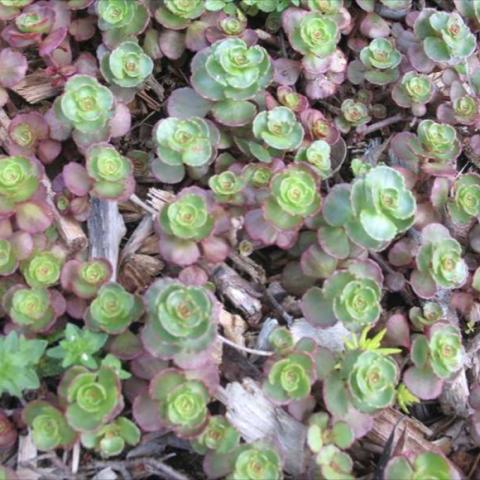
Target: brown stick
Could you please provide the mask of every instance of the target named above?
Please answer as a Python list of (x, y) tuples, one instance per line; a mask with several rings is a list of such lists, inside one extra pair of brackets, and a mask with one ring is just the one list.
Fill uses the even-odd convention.
[(51, 81), (51, 77), (43, 71), (38, 71), (26, 76), (26, 77), (20, 82), (10, 89), (19, 95), (31, 104), (35, 104), (52, 97), (61, 92), (61, 88), (53, 86)]

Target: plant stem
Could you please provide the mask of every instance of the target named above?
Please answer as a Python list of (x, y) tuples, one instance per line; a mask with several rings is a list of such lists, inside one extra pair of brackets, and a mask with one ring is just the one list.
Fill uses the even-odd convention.
[(234, 348), (245, 352), (248, 353), (261, 356), (272, 356), (273, 352), (264, 351), (262, 350), (258, 350), (242, 346), (235, 343), (229, 340), (223, 336), (219, 334), (217, 334), (219, 339), (224, 343)]
[(366, 126), (357, 127), (356, 132), (364, 136), (372, 133), (378, 130), (403, 120), (408, 120), (401, 114), (397, 114), (393, 116), (380, 121), (370, 125)]

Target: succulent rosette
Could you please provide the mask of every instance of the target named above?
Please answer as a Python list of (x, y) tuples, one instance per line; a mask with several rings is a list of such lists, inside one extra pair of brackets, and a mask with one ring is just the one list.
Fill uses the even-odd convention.
[(93, 449), (98, 452), (102, 458), (108, 458), (119, 455), (122, 453), (127, 445), (134, 446), (138, 444), (141, 437), (141, 433), (138, 427), (126, 417), (119, 417), (112, 422), (100, 428), (94, 432), (85, 432), (81, 434), (81, 442), (84, 447), (89, 449)]
[(192, 62), (192, 83), (195, 90), (202, 96), (213, 101), (229, 100), (247, 100), (252, 98), (259, 92), (267, 87), (273, 78), (271, 61), (265, 49), (259, 46), (249, 47), (242, 39), (232, 38), (216, 42), (212, 46), (197, 53)]
[(405, 108), (411, 108), (415, 116), (422, 116), (426, 113), (426, 109), (425, 105), (431, 101), (434, 93), (434, 87), (432, 81), (427, 75), (415, 72), (416, 71), (411, 71), (404, 74), (401, 80), (394, 87), (392, 91), (392, 97), (396, 104)]
[(476, 41), (475, 37), (465, 23), (461, 15), (456, 12), (440, 12), (433, 9), (424, 9), (417, 18), (415, 22), (414, 29), (415, 34), (422, 42), (423, 48), (427, 57), (435, 62), (442, 64), (454, 65), (463, 61), (472, 54), (476, 46)]
[(399, 377), (399, 369), (395, 361), (388, 357), (374, 351), (365, 351), (360, 353), (353, 364), (348, 377), (348, 387), (351, 394), (354, 406), (360, 411), (366, 413), (372, 413), (393, 404), (396, 393), (396, 387)]
[(368, 123), (371, 119), (367, 106), (362, 102), (351, 99), (347, 99), (342, 102), (341, 109), (341, 115), (336, 120), (336, 124), (339, 129), (340, 130), (345, 133), (349, 131), (351, 127), (359, 127)]
[(441, 321), (436, 323), (426, 330), (426, 335), (418, 335), (414, 337), (410, 351), (410, 357), (414, 365), (405, 371), (403, 380), (406, 386), (418, 397), (426, 400), (438, 397), (442, 391), (443, 382), (450, 379), (462, 368), (465, 353), (462, 343), (461, 331), (456, 326)]
[(437, 453), (426, 451), (410, 457), (404, 456), (394, 456), (388, 463), (385, 470), (385, 480), (393, 480), (400, 479), (410, 480), (426, 478), (430, 478), (438, 480), (459, 480), (458, 472), (452, 468), (446, 458)]
[(28, 259), (21, 263), (20, 268), (28, 285), (33, 288), (46, 288), (57, 284), (60, 278), (60, 275), (63, 263), (63, 259), (58, 255), (50, 251), (43, 251), (35, 253)]
[(378, 250), (384, 249), (395, 236), (407, 230), (412, 226), (416, 209), (416, 201), (414, 196), (406, 187), (404, 178), (399, 172), (390, 167), (384, 166), (378, 166), (369, 170), (365, 176), (356, 178), (351, 187), (347, 185), (337, 185), (326, 198), (324, 202), (323, 214), (326, 221), (330, 226), (337, 227), (344, 226), (348, 237), (355, 243), (367, 249)]
[(88, 261), (71, 260), (65, 263), (61, 272), (61, 286), (67, 291), (75, 293), (79, 298), (88, 299), (94, 298), (101, 287), (109, 281), (112, 275), (112, 268), (110, 264), (107, 260), (99, 258), (94, 258)]
[(11, 154), (16, 155), (23, 155), (30, 156), (36, 153), (38, 147), (39, 149), (39, 156), (42, 152), (42, 146), (48, 145), (49, 129), (47, 122), (41, 114), (37, 112), (31, 112), (24, 114), (19, 114), (14, 117), (10, 123), (8, 129), (8, 149)]
[(36, 400), (27, 404), (22, 413), (22, 418), (31, 431), (33, 441), (37, 449), (44, 451), (48, 451), (60, 448), (71, 448), (76, 440), (77, 436), (76, 432), (69, 426), (62, 411), (45, 401), (40, 400)]
[(422, 120), (419, 125), (417, 131), (418, 138), (423, 148), (426, 157), (445, 163), (449, 161), (454, 160), (458, 157), (461, 151), (461, 147), (457, 135), (455, 128), (450, 125), (438, 123), (431, 120)]
[(4, 296), (2, 301), (5, 309), (14, 323), (24, 328), (33, 332), (43, 332), (48, 331), (58, 318), (65, 313), (66, 307), (66, 303), (63, 297), (60, 293), (53, 289), (33, 288), (24, 288), (20, 286), (13, 286)]
[(429, 298), (433, 297), (438, 289), (451, 289), (458, 288), (466, 281), (468, 274), (468, 268), (462, 256), (462, 247), (458, 241), (452, 238), (447, 228), (439, 224), (432, 223), (428, 225), (422, 230), (421, 239), (421, 245), (416, 257), (416, 261), (417, 269), (412, 272), (411, 279), (412, 286), (417, 294), (423, 298)]
[(127, 39), (136, 36), (144, 31), (149, 21), (150, 16), (147, 8), (142, 0), (137, 0), (133, 2), (130, 0), (98, 0), (95, 5), (98, 18), (98, 27), (103, 33), (103, 39), (106, 44), (110, 46), (114, 46)]
[(314, 369), (312, 357), (305, 353), (295, 353), (295, 352), (271, 363), (268, 368), (268, 375), (263, 384), (263, 388), (266, 394), (275, 402), (281, 404), (287, 404), (293, 401), (302, 400), (308, 396), (314, 379)]
[(217, 128), (212, 123), (197, 117), (193, 117), (186, 119), (180, 119), (173, 117), (160, 120), (155, 126), (153, 135), (157, 148), (158, 159), (154, 160), (151, 165), (152, 173), (162, 181), (169, 183), (177, 183), (182, 180), (185, 174), (185, 168), (196, 169), (207, 167), (214, 159), (216, 155), (216, 148), (220, 140), (220, 134)]
[(329, 444), (323, 447), (317, 455), (315, 460), (320, 469), (322, 476), (327, 480), (334, 480), (340, 477), (343, 480), (353, 480), (354, 476), (352, 475), (353, 465), (353, 461), (349, 455), (334, 445)]
[(197, 453), (204, 454), (212, 451), (219, 454), (227, 454), (238, 446), (240, 439), (240, 434), (223, 415), (216, 415), (210, 417), (205, 428), (192, 442), (192, 446)]
[(138, 321), (143, 312), (143, 305), (141, 299), (136, 295), (129, 293), (119, 283), (109, 283), (100, 288), (95, 298), (90, 305), (85, 315), (85, 322), (95, 329), (101, 330), (111, 335), (116, 335), (125, 331), (132, 322)]
[(448, 212), (454, 223), (461, 224), (469, 224), (472, 220), (480, 215), (480, 177), (472, 173), (460, 175), (454, 182), (451, 191), (451, 199), (448, 201), (447, 206)]
[(114, 418), (123, 409), (124, 403), (121, 391), (121, 384), (117, 374), (112, 368), (102, 367), (96, 372), (90, 371), (83, 367), (75, 366), (66, 372), (59, 386), (59, 396), (67, 403), (66, 416), (67, 422), (75, 431), (82, 432), (94, 431)]
[(301, 164), (305, 162), (323, 179), (328, 178), (332, 173), (330, 156), (331, 148), (329, 144), (323, 140), (318, 140), (313, 142), (307, 147), (299, 149), (295, 155), (294, 161)]
[(280, 171), (273, 176), (270, 185), (270, 194), (264, 205), (263, 212), (266, 220), (271, 223), (277, 228), (286, 230), (297, 229), (302, 225), (304, 219), (318, 212), (321, 205), (321, 198), (318, 192), (318, 180), (315, 174), (310, 170), (297, 165), (293, 165)]
[(217, 305), (213, 295), (203, 286), (189, 286), (172, 279), (159, 279), (147, 291), (145, 299), (148, 316), (147, 324), (142, 332), (142, 340), (145, 347), (152, 355), (165, 359), (172, 359), (176, 362), (182, 362), (201, 352), (206, 351), (212, 344), (215, 339), (217, 330)]
[(201, 0), (192, 0), (188, 1), (182, 0), (161, 0), (160, 5), (156, 9), (154, 14), (155, 18), (163, 27), (174, 30), (182, 30), (189, 26), (192, 20), (196, 19), (204, 13), (205, 9), (205, 2)]
[[(206, 427), (209, 416), (207, 406), (210, 396), (207, 388), (202, 381), (191, 377), (185, 372), (177, 369), (169, 368), (156, 374), (151, 381), (149, 387), (149, 395), (162, 425), (168, 429), (173, 431), (179, 436), (188, 438), (196, 436)], [(136, 407), (139, 408), (139, 396), (134, 405), (134, 416)]]
[(110, 83), (125, 88), (132, 88), (139, 87), (153, 71), (153, 61), (135, 41), (125, 41), (118, 45), (111, 53), (107, 53), (102, 57), (101, 64), (101, 70), (104, 77)]
[(302, 126), (297, 120), (295, 115), (291, 109), (281, 106), (276, 107), (269, 111), (265, 111), (258, 114), (253, 121), (253, 133), (256, 139), (263, 141), (267, 146), (280, 151), (289, 151), (297, 149), (301, 145), (304, 135), (304, 131)]
[[(174, 201), (164, 206), (161, 211), (155, 225), (160, 238), (159, 247), (162, 257), (168, 261), (182, 266), (186, 266), (196, 262), (202, 253), (214, 262), (221, 261), (229, 251), (222, 239), (214, 236), (215, 219), (213, 212), (211, 193), (196, 187), (191, 187), (182, 190)], [(209, 248), (213, 243), (215, 251)]]
[(35, 0), (0, 0), (0, 18), (3, 20), (8, 20), (16, 17), (20, 13), (21, 9), (31, 4)]
[(420, 331), (424, 331), (424, 330), (442, 319), (444, 315), (443, 307), (438, 303), (429, 301), (424, 303), (422, 307), (412, 307), (409, 312), (409, 318), (411, 322), (416, 329)]
[(323, 328), (332, 326), (340, 320), (347, 329), (355, 332), (376, 323), (380, 316), (381, 310), (380, 304), (382, 292), (383, 276), (380, 269), (373, 261), (353, 261), (346, 270), (338, 270), (324, 282), (323, 288), (311, 287), (303, 296), (301, 308), (306, 320), (312, 324)]
[(283, 26), (288, 35), (291, 46), (298, 52), (305, 56), (313, 56), (321, 58), (325, 58), (332, 54), (335, 50), (340, 38), (340, 32), (334, 19), (327, 15), (323, 15), (318, 12), (308, 12), (294, 9), (290, 9), (283, 13), (282, 20)]
[[(125, 200), (129, 198), (134, 190), (135, 184), (133, 176), (133, 167), (130, 159), (122, 155), (112, 146), (106, 143), (99, 143), (91, 146), (86, 153), (86, 168), (88, 175), (93, 182), (91, 194), (100, 198), (115, 200)], [(71, 180), (75, 183), (75, 178)]]
[(243, 200), (242, 194), (241, 193), (245, 185), (244, 179), (232, 171), (228, 170), (210, 177), (208, 183), (210, 188), (213, 192), (217, 201), (223, 203), (241, 204)]
[(376, 38), (371, 41), (369, 45), (363, 48), (360, 53), (360, 59), (366, 70), (364, 74), (366, 80), (376, 85), (385, 85), (393, 82), (397, 80), (399, 75), (398, 67), (401, 61), (401, 55), (390, 40), (383, 38)]

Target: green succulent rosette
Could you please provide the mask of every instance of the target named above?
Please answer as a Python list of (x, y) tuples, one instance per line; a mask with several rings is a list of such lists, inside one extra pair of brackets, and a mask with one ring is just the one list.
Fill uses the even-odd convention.
[(321, 205), (321, 198), (318, 192), (317, 179), (314, 173), (310, 170), (297, 165), (292, 165), (275, 174), (272, 178), (270, 184), (270, 195), (264, 204), (263, 209), (265, 219), (279, 229), (287, 230), (299, 228), (302, 224), (304, 219), (318, 212)]
[(101, 330), (111, 335), (116, 335), (122, 333), (128, 328), (130, 324), (138, 320), (141, 316), (143, 312), (143, 305), (141, 299), (137, 296), (128, 292), (119, 283), (110, 283), (101, 287), (97, 294), (96, 298), (91, 303), (86, 313), (85, 318), (86, 322), (95, 329)]
[(44, 451), (48, 451), (60, 448), (68, 448), (73, 446), (77, 436), (76, 432), (69, 426), (62, 411), (47, 402), (40, 400), (36, 400), (27, 404), (22, 413), (22, 418), (31, 431), (33, 442), (38, 449)]
[(49, 328), (58, 316), (53, 306), (54, 294), (43, 288), (30, 288), (14, 287), (3, 297), (3, 302), (10, 317), (15, 324), (33, 331), (41, 332)]
[(268, 337), (268, 341), (270, 346), (275, 352), (280, 354), (285, 353), (293, 349), (294, 345), (294, 340), (291, 331), (286, 327), (282, 327), (278, 326), (272, 331)]
[(422, 120), (419, 125), (417, 131), (417, 135), (423, 149), (425, 156), (439, 161), (442, 163), (446, 163), (457, 158), (461, 151), (461, 147), (457, 135), (455, 128), (450, 125), (446, 124), (437, 123), (431, 120)]
[(192, 448), (198, 453), (204, 455), (208, 452), (214, 452), (218, 454), (225, 454), (230, 452), (238, 446), (240, 439), (240, 434), (223, 415), (210, 416), (206, 426), (202, 433), (193, 440), (192, 441)]
[(461, 15), (456, 12), (440, 12), (433, 9), (426, 9), (421, 12), (416, 21), (414, 26), (414, 30), (416, 37), (422, 40), (423, 48), (426, 56), (435, 62), (442, 64), (454, 65), (463, 61), (472, 54), (476, 46), (476, 41), (475, 37), (465, 23)]
[(383, 277), (379, 268), (375, 263), (368, 261), (355, 261), (350, 264), (347, 270), (338, 270), (324, 282), (323, 288), (311, 287), (304, 295), (302, 301), (302, 311), (306, 320), (315, 326), (326, 327), (332, 326), (339, 320), (350, 331), (357, 332), (368, 326), (374, 325), (380, 317), (381, 311), (381, 303)]
[(294, 161), (301, 164), (304, 162), (308, 164), (323, 180), (327, 178), (332, 174), (331, 165), (331, 158), (330, 160), (331, 149), (330, 145), (326, 142), (322, 140), (318, 140), (313, 142), (307, 147), (299, 149), (295, 155)]
[(401, 80), (394, 88), (392, 92), (392, 96), (394, 100), (399, 106), (407, 108), (416, 105), (423, 105), (427, 103), (432, 99), (434, 91), (433, 83), (427, 75), (418, 73), (414, 71), (411, 71), (404, 74)]
[(204, 196), (192, 190), (179, 195), (177, 199), (163, 208), (159, 216), (159, 223), (162, 230), (167, 234), (182, 240), (191, 240), (198, 241), (204, 239), (212, 232), (214, 224), (213, 216), (209, 212), (207, 201)]
[(60, 110), (60, 116), (65, 118), (75, 129), (84, 134), (95, 134), (99, 131), (104, 131), (108, 126), (108, 122), (113, 115), (114, 105), (114, 97), (111, 91), (106, 87), (102, 85), (93, 77), (86, 75), (75, 75), (67, 81), (64, 88), (64, 92), (57, 105)]
[(371, 413), (391, 405), (395, 398), (396, 391), (399, 375), (399, 370), (395, 361), (388, 357), (374, 351), (364, 351), (359, 354), (352, 366), (348, 379), (348, 387), (351, 394), (353, 403), (356, 408), (362, 412), (367, 413)]
[(98, 452), (102, 458), (110, 458), (121, 454), (127, 445), (134, 446), (138, 444), (141, 438), (141, 433), (139, 428), (131, 421), (125, 417), (118, 417), (118, 418), (94, 432), (85, 432), (81, 434), (81, 443), (85, 448), (94, 450)]
[(191, 21), (201, 16), (205, 10), (205, 0), (161, 0), (160, 5), (155, 11), (155, 18), (163, 27), (175, 30), (180, 30), (188, 27)]
[(332, 17), (316, 12), (312, 12), (304, 15), (289, 32), (289, 39), (292, 47), (301, 54), (307, 56), (313, 56), (321, 58), (325, 58), (332, 54), (335, 50), (341, 34), (335, 21)]
[(110, 47), (115, 46), (124, 41), (130, 38), (134, 38), (144, 30), (149, 22), (150, 16), (149, 12), (142, 0), (98, 0), (95, 4), (96, 11), (98, 18), (98, 27), (103, 33), (103, 41)]
[(232, 171), (227, 170), (219, 174), (210, 177), (208, 183), (210, 188), (213, 192), (217, 201), (223, 203), (242, 203), (242, 197), (241, 192), (245, 186), (245, 182), (244, 179)]
[(107, 143), (98, 143), (91, 146), (86, 153), (86, 167), (88, 175), (93, 181), (92, 194), (100, 198), (115, 200), (127, 200), (134, 191), (133, 168), (131, 161), (126, 157), (122, 155), (112, 146)]
[(356, 101), (352, 99), (347, 99), (342, 102), (341, 109), (341, 115), (336, 118), (336, 124), (339, 129), (344, 132), (348, 132), (351, 127), (357, 127), (367, 124), (371, 119), (367, 106), (362, 102)]
[(18, 156), (11, 156), (0, 159), (0, 215), (8, 214), (12, 212), (16, 204), (30, 199), (35, 193), (39, 186), (39, 179), (40, 175), (39, 168), (30, 160), (26, 158)]
[(458, 328), (452, 325), (442, 322), (433, 325), (428, 334), (429, 359), (430, 365), (436, 376), (442, 379), (448, 379), (462, 367), (465, 353), (462, 343), (462, 337)]
[(157, 357), (179, 361), (183, 360), (208, 349), (215, 339), (217, 328), (217, 308), (216, 303), (212, 295), (205, 287), (189, 286), (175, 280), (165, 278), (157, 281), (148, 289), (145, 295), (146, 307), (148, 315), (147, 323), (142, 333), (142, 340), (146, 349), (153, 355)]
[(350, 447), (355, 438), (355, 434), (347, 422), (340, 420), (335, 422), (331, 421), (329, 414), (325, 412), (319, 412), (311, 415), (308, 420), (307, 443), (309, 447), (314, 453), (318, 453), (328, 445), (335, 445), (336, 447), (344, 449)]
[(258, 480), (262, 479), (279, 480), (283, 479), (282, 470), (282, 466), (280, 458), (277, 452), (270, 446), (260, 442), (242, 445), (238, 449), (231, 474), (226, 477), (229, 480)]
[(451, 196), (452, 197), (447, 203), (448, 212), (454, 223), (461, 224), (467, 224), (480, 215), (480, 178), (477, 174), (465, 174), (458, 176), (452, 187)]
[(397, 80), (399, 75), (398, 67), (401, 61), (401, 55), (390, 40), (383, 38), (376, 38), (371, 41), (369, 45), (363, 48), (360, 52), (360, 59), (362, 63), (366, 68), (365, 77), (366, 80), (376, 85), (385, 85), (393, 82)]
[(106, 367), (101, 367), (98, 371), (92, 372), (83, 367), (75, 366), (66, 372), (59, 386), (59, 396), (67, 402), (66, 418), (69, 425), (77, 432), (85, 432), (94, 431), (112, 419), (123, 409), (124, 403), (121, 391), (121, 382), (113, 369)]
[(217, 42), (196, 54), (191, 64), (192, 72), (192, 84), (197, 93), (203, 97), (214, 101), (231, 100), (247, 100), (252, 98), (267, 87), (273, 79), (273, 70), (271, 61), (265, 49), (257, 45), (249, 47), (243, 40), (236, 38), (228, 38)]
[(197, 117), (193, 117), (186, 119), (180, 119), (173, 117), (160, 120), (156, 125), (153, 134), (157, 149), (157, 154), (160, 160), (167, 165), (176, 167), (184, 165), (191, 167), (202, 167), (209, 164), (213, 159), (216, 152), (215, 148), (219, 139), (219, 132), (214, 126), (203, 119)]
[(322, 476), (326, 480), (336, 480), (340, 478), (343, 480), (354, 480), (354, 477), (351, 473), (353, 469), (353, 461), (349, 455), (334, 445), (330, 444), (322, 448), (316, 457), (316, 463), (320, 468)]
[(59, 282), (63, 261), (60, 257), (50, 251), (35, 252), (31, 257), (20, 264), (20, 269), (28, 285), (33, 288), (44, 288), (51, 287)]
[(478, 118), (480, 113), (479, 108), (478, 100), (474, 97), (470, 95), (464, 95), (454, 99), (452, 103), (453, 111), (456, 120), (460, 123), (466, 125), (470, 125), (475, 123)]
[(304, 132), (303, 128), (296, 118), (294, 112), (287, 107), (280, 106), (268, 111), (260, 112), (255, 118), (253, 122), (253, 133), (256, 139), (263, 141), (267, 146), (280, 151), (289, 151), (297, 149), (302, 143), (304, 136)]
[(124, 88), (134, 88), (141, 85), (153, 71), (153, 61), (135, 41), (125, 41), (118, 45), (111, 53), (107, 53), (102, 57), (101, 64), (101, 71), (104, 77), (108, 82)]
[(278, 404), (287, 404), (293, 401), (301, 400), (307, 397), (310, 393), (311, 387), (314, 377), (314, 371), (312, 358), (308, 354), (302, 353), (291, 353), (269, 365), (268, 370), (268, 375), (263, 384), (263, 388), (268, 397)]
[(199, 434), (206, 426), (208, 419), (208, 411), (207, 406), (209, 399), (209, 393), (205, 385), (200, 380), (189, 378), (183, 371), (176, 369), (167, 369), (158, 373), (151, 381), (149, 388), (149, 394), (151, 399), (155, 402), (161, 421), (165, 427), (174, 431), (178, 435), (182, 437), (193, 437)]
[(437, 453), (427, 451), (418, 454), (413, 458), (408, 458), (404, 456), (394, 456), (388, 463), (385, 470), (385, 480), (395, 480), (399, 479), (410, 480), (417, 480), (430, 478), (437, 480), (458, 480), (459, 478), (456, 472), (453, 471), (448, 462), (443, 456)]
[(406, 188), (404, 178), (398, 171), (386, 166), (378, 166), (371, 169), (364, 177), (356, 178), (351, 188), (350, 195), (350, 205), (345, 204), (344, 192), (339, 190), (337, 199), (337, 193), (332, 197), (324, 211), (324, 215), (335, 220), (345, 220), (346, 232), (352, 241), (365, 248), (376, 250), (381, 250), (397, 235), (406, 231), (413, 225), (416, 208), (416, 201), (411, 191)]
[(434, 302), (425, 302), (422, 307), (412, 307), (409, 311), (409, 318), (412, 323), (416, 329), (423, 332), (425, 328), (429, 327), (442, 319), (444, 315), (443, 307), (438, 303)]
[(100, 258), (93, 258), (90, 260), (82, 262), (77, 260), (71, 260), (66, 263), (62, 269), (61, 280), (62, 287), (66, 290), (74, 293), (81, 298), (88, 299), (94, 298), (101, 286), (105, 284), (110, 280), (112, 273), (112, 268), (110, 264), (107, 260)]
[[(422, 230), (421, 246), (417, 254), (416, 259), (417, 268), (421, 275), (417, 275), (415, 270), (411, 279), (413, 288), (421, 297), (426, 298), (433, 296), (437, 288), (451, 289), (460, 287), (466, 280), (468, 273), (468, 269), (466, 264), (462, 257), (462, 248), (459, 242), (450, 236), (449, 231), (441, 225), (437, 224), (430, 224)], [(433, 282), (433, 287), (432, 291), (429, 295), (428, 288)]]
[(0, 239), (0, 276), (6, 276), (12, 274), (17, 269), (18, 264), (14, 250), (11, 242), (5, 239)]

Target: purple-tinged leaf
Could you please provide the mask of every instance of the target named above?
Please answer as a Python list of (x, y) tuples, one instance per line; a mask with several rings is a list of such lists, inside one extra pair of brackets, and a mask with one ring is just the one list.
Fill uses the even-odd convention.
[(1, 67), (0, 72), (0, 85), (7, 88), (12, 87), (20, 82), (25, 77), (28, 67), (27, 59), (23, 54), (10, 48), (5, 48), (0, 51), (0, 63)]
[(408, 389), (416, 396), (423, 400), (431, 400), (436, 398), (442, 393), (443, 381), (436, 377), (431, 368), (427, 367), (423, 369), (420, 369), (416, 367), (411, 367), (406, 370), (403, 376), (403, 380)]
[(63, 177), (66, 187), (74, 194), (80, 196), (86, 196), (90, 191), (92, 187), (92, 181), (88, 175), (86, 168), (82, 164), (71, 162), (64, 166), (63, 173)]
[(193, 117), (198, 117), (202, 118), (206, 116), (210, 110), (213, 103), (200, 96), (191, 87), (185, 87), (174, 90), (169, 97), (167, 103), (167, 111), (170, 116), (183, 119)]

